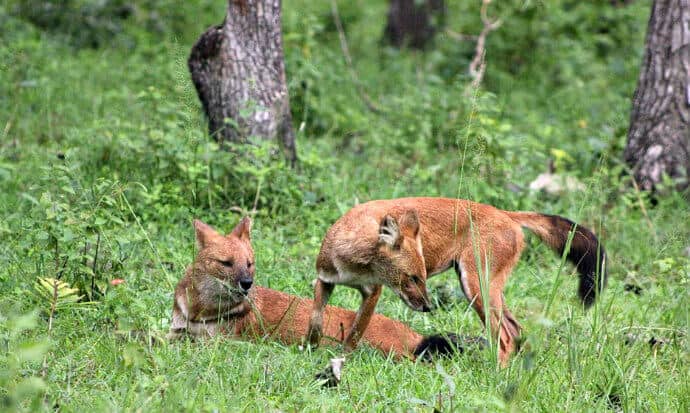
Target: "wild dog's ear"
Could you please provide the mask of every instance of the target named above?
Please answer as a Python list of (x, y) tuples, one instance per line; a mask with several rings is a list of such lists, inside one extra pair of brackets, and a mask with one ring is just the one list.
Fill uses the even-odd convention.
[(237, 225), (233, 230), (230, 235), (238, 237), (238, 238), (246, 241), (250, 241), (251, 236), (251, 232), (252, 220), (248, 217), (244, 217)]
[(419, 232), (420, 228), (420, 223), (417, 211), (413, 209), (404, 212), (400, 219), (400, 224), (402, 231), (410, 235), (414, 238), (416, 238)]
[(202, 249), (207, 246), (211, 238), (219, 236), (215, 229), (199, 220), (195, 219), (193, 223), (195, 229), (197, 245), (198, 249)]
[(382, 220), (380, 225), (379, 232), (379, 243), (387, 245), (391, 248), (395, 248), (399, 247), (401, 239), (401, 235), (399, 227), (397, 222), (394, 218), (387, 214)]

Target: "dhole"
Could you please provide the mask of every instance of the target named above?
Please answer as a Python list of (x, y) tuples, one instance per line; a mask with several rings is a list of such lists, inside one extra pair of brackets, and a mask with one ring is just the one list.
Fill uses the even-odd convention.
[[(307, 339), (313, 345), (318, 345), (321, 336), (324, 308), (336, 283), (359, 289), (363, 297), (355, 322), (346, 339), (346, 352), (355, 347), (359, 338), (365, 333), (383, 285), (389, 286), (413, 310), (428, 311), (425, 279), (453, 267), (458, 275), (464, 293), (485, 323), (485, 306), (488, 305), (491, 331), (499, 343), (499, 359), (504, 366), (515, 348), (520, 326), (505, 304), (503, 290), (506, 281), (519, 258), (524, 246), (522, 227), (527, 228), (558, 253), (562, 255), (571, 237), (567, 259), (575, 265), (580, 276), (579, 295), (586, 307), (591, 305), (606, 281), (604, 249), (591, 231), (562, 217), (531, 212), (512, 212), (500, 210), (492, 206), (459, 199), (431, 198), (404, 198), (391, 200), (376, 200), (356, 206), (340, 218), (326, 233), (316, 264), (318, 276), (315, 288), (315, 299)], [(489, 282), (485, 287), (487, 303), (482, 298), (482, 284), (486, 278)]]
[[(275, 339), (287, 344), (299, 343), (306, 332), (313, 301), (258, 286), (252, 286), (254, 273), (254, 255), (250, 240), (251, 219), (245, 217), (229, 235), (223, 236), (201, 221), (195, 220), (194, 225), (199, 250), (195, 260), (177, 286), (175, 292), (171, 327), (168, 338), (176, 338), (186, 333), (196, 336), (211, 336), (222, 333), (235, 337)], [(420, 355), (442, 354), (461, 349), (456, 335), (422, 337), (403, 323), (375, 314), (370, 321), (371, 327), (363, 337), (364, 341), (384, 353), (393, 355), (397, 358), (415, 358)], [(341, 308), (326, 306), (324, 312), (325, 317), (324, 336), (321, 340), (322, 344), (340, 344), (345, 331), (351, 330), (356, 313)]]

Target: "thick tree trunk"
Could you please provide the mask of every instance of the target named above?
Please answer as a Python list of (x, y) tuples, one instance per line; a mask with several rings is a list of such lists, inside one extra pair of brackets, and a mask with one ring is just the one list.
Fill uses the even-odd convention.
[(296, 162), (295, 139), (292, 124), (285, 72), (281, 30), (281, 0), (229, 0), (226, 18), (222, 25), (209, 28), (199, 39), (192, 49), (188, 62), (193, 81), (209, 121), (209, 132), (219, 142), (246, 142), (248, 137), (258, 137), (264, 139), (278, 139), (290, 164)]
[(396, 47), (408, 46), (412, 48), (423, 49), (433, 37), (437, 30), (443, 26), (446, 11), (444, 1), (442, 0), (390, 0), (387, 24), (384, 31), (384, 40)]
[(624, 155), (626, 161), (631, 167), (639, 186), (647, 191), (655, 189), (665, 174), (676, 180), (678, 188), (687, 188), (690, 175), (690, 0), (654, 0), (646, 38), (646, 46), (637, 88), (634, 94), (628, 140)]

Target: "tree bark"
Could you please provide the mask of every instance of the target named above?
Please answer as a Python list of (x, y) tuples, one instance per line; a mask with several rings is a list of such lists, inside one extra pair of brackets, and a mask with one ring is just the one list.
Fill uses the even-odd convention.
[(445, 5), (443, 0), (390, 0), (387, 22), (384, 32), (384, 40), (396, 47), (408, 46), (412, 48), (423, 49), (433, 37), (438, 29), (443, 27), (446, 10)]
[(625, 161), (631, 166), (635, 179), (643, 190), (655, 190), (665, 174), (675, 180), (678, 189), (687, 188), (690, 174), (690, 0), (654, 0), (646, 37), (646, 47), (636, 90), (634, 95), (627, 146), (624, 153)]
[(281, 0), (229, 0), (225, 20), (222, 24), (210, 28), (201, 36), (193, 47), (188, 62), (189, 69), (200, 100), (209, 122), (209, 133), (220, 143), (224, 142), (245, 143), (250, 136), (264, 139), (277, 139), (283, 150), (288, 161), (293, 165), (296, 161), (295, 137), (293, 129), (285, 71), (281, 29)]

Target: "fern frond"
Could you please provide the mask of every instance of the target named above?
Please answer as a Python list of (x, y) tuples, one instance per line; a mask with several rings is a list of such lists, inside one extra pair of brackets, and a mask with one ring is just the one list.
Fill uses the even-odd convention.
[(46, 277), (44, 278), (39, 278), (34, 287), (34, 295), (38, 301), (44, 304), (45, 308), (48, 312), (60, 310), (82, 304), (80, 301), (84, 296), (79, 294), (79, 289), (71, 287), (68, 283), (58, 279)]

